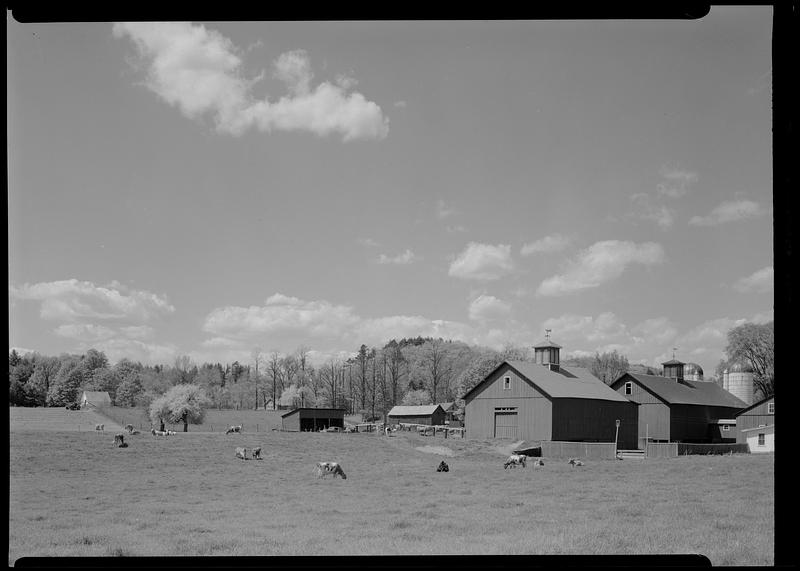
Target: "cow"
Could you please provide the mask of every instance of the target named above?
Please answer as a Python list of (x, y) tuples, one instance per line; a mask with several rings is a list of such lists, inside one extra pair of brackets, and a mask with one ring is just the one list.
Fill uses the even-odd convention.
[(168, 432), (167, 431), (155, 430), (154, 427), (151, 431), (152, 435), (157, 436), (168, 436)]
[(95, 430), (98, 431), (104, 431), (104, 424), (96, 424), (95, 426)]
[(166, 431), (167, 435), (175, 435), (178, 433), (172, 430), (168, 430)]
[(338, 474), (343, 478), (341, 479), (346, 479), (347, 477), (340, 465), (336, 462), (317, 462), (315, 469), (318, 478), (333, 474), (334, 479)]
[(124, 426), (124, 430), (125, 430), (130, 434), (132, 434), (134, 431), (134, 426), (131, 424), (127, 424)]
[(504, 469), (511, 467), (522, 466), (524, 469), (526, 466), (526, 462), (527, 458), (525, 455), (515, 454), (511, 454), (508, 458), (504, 463)]
[(247, 460), (247, 452), (246, 448), (242, 447), (236, 447), (235, 451), (236, 457), (237, 457), (243, 460)]
[(568, 462), (573, 468), (576, 466), (583, 466), (584, 464), (583, 462), (579, 460), (574, 458), (570, 458)]
[(254, 459), (261, 460), (263, 459), (261, 455), (261, 447), (254, 447), (252, 451), (252, 458)]
[(118, 446), (121, 446), (124, 442), (124, 435), (123, 433), (119, 433), (114, 436), (114, 444)]
[(441, 461), (439, 465), (436, 470), (438, 472), (449, 472), (449, 468), (448, 464), (444, 461)]
[(226, 430), (226, 434), (235, 433), (241, 433), (242, 431), (242, 425), (237, 425), (239, 426), (231, 426)]
[(538, 459), (533, 460), (533, 466), (534, 468), (544, 466), (544, 463), (542, 459), (540, 458), (536, 458)]

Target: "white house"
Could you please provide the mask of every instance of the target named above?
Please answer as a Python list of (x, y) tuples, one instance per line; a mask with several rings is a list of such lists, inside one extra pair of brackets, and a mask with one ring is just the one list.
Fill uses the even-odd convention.
[(79, 400), (80, 406), (84, 407), (88, 405), (95, 406), (111, 406), (111, 399), (109, 393), (105, 391), (83, 391)]
[(751, 453), (774, 452), (774, 430), (775, 424), (742, 430), (741, 433), (745, 438)]

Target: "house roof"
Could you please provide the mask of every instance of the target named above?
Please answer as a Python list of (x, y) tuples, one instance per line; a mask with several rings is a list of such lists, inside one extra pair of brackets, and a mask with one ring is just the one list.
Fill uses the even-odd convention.
[(455, 401), (451, 402), (438, 403), (442, 408), (445, 412), (449, 411), (450, 409), (454, 408), (455, 402)]
[(395, 406), (389, 411), (388, 416), (423, 416), (433, 414), (437, 408), (443, 408), (438, 403), (433, 405), (407, 406)]
[(84, 395), (90, 400), (97, 400), (97, 399), (101, 400), (106, 399), (110, 400), (110, 394), (106, 391), (83, 391), (83, 395)]
[(668, 404), (681, 404), (715, 406), (734, 408), (744, 408), (747, 404), (715, 383), (709, 382), (684, 380), (679, 382), (672, 378), (634, 373), (629, 372), (619, 378), (613, 385), (617, 385), (627, 377), (631, 377), (646, 389), (664, 401)]
[(742, 433), (757, 431), (773, 431), (774, 433), (774, 424), (773, 424), (765, 426), (750, 428), (741, 430)]
[(632, 402), (594, 376), (586, 368), (560, 366), (558, 371), (553, 371), (543, 365), (525, 361), (508, 360), (502, 363), (486, 376), (484, 380), (469, 391), (461, 398), (465, 398), (479, 387), (503, 365), (509, 365), (518, 373), (551, 398), (576, 398), (602, 400), (622, 402)]
[(770, 396), (759, 401), (739, 411), (735, 416), (739, 416), (771, 400), (774, 400), (774, 396)]
[(299, 407), (281, 415), (281, 418), (285, 418), (293, 414), (308, 410), (329, 411), (335, 411), (344, 415), (343, 409), (329, 408), (323, 408), (303, 407)]

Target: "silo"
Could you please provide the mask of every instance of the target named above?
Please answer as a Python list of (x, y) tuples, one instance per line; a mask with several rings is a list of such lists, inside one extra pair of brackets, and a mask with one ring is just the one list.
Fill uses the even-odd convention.
[(744, 402), (748, 405), (753, 404), (753, 379), (754, 375), (752, 367), (747, 363), (735, 363), (726, 370), (723, 375), (723, 388)]
[(695, 363), (686, 363), (684, 367), (684, 379), (691, 381), (704, 381), (703, 374), (703, 369), (699, 364)]

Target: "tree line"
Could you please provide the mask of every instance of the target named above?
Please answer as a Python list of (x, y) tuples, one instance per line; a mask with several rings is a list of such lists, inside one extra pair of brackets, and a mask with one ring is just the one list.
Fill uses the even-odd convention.
[[(439, 338), (417, 337), (390, 340), (382, 346), (361, 345), (348, 359), (330, 359), (316, 366), (309, 361), (310, 348), (303, 346), (288, 354), (252, 349), (249, 362), (195, 364), (188, 356), (178, 356), (171, 365), (145, 365), (124, 358), (112, 366), (103, 351), (90, 349), (83, 354), (41, 355), (37, 353), (18, 354), (14, 349), (9, 354), (9, 403), (18, 406), (64, 406), (76, 401), (83, 390), (107, 391), (115, 406), (148, 408), (175, 386), (195, 385), (202, 390), (203, 405), (221, 409), (266, 409), (308, 407), (340, 408), (372, 418), (382, 418), (394, 405), (419, 405), (454, 401), (463, 407), (463, 396), (504, 360), (533, 360), (533, 349), (509, 345), (499, 350)], [(771, 322), (766, 325), (744, 324), (728, 331), (727, 362), (746, 361), (755, 369), (755, 385), (762, 395), (774, 394), (774, 332)], [(623, 373), (638, 367), (644, 372), (655, 374), (655, 369), (629, 364), (627, 356), (611, 351), (584, 357), (561, 360), (562, 364), (585, 367), (606, 384), (610, 384)]]

